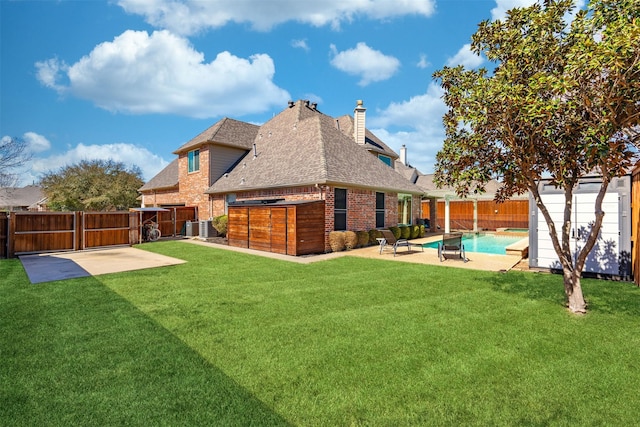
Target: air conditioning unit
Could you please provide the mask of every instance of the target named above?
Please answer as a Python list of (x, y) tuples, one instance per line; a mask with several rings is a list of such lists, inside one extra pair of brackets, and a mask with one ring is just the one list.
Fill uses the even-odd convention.
[(199, 223), (194, 221), (188, 221), (184, 224), (186, 225), (185, 234), (188, 237), (194, 237), (199, 235)]
[(205, 238), (216, 237), (218, 234), (216, 229), (214, 228), (211, 220), (207, 220), (209, 221), (200, 221), (199, 226), (199, 235), (201, 238)]

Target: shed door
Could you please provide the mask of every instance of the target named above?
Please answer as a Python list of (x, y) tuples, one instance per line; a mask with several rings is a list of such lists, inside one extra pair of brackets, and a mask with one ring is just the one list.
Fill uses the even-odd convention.
[[(585, 264), (584, 271), (588, 272), (615, 275), (619, 275), (619, 254), (620, 250), (619, 241), (619, 202), (617, 193), (606, 193), (602, 205), (605, 214), (598, 239)], [(571, 236), (570, 242), (574, 258), (584, 244), (595, 218), (594, 209), (596, 193), (574, 194), (574, 200)], [(538, 242), (538, 267), (562, 269), (552, 243), (548, 227), (542, 213), (538, 210), (537, 218)], [(560, 194), (542, 195), (543, 201), (546, 205), (560, 235), (564, 211), (564, 195)]]

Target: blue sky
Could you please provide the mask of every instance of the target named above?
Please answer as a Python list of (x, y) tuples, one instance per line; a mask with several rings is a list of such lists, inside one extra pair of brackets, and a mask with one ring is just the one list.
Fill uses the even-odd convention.
[(24, 137), (33, 152), (33, 161), (22, 170), (20, 185), (35, 183), (41, 173), (86, 159), (111, 159), (140, 167), (147, 181), (175, 158), (173, 151), (224, 116), (260, 125), (287, 107), (287, 100), (307, 99), (318, 103), (318, 110), (335, 117), (352, 113), (358, 99), (362, 99), (367, 110), (366, 126), (396, 151), (406, 144), (409, 163), (425, 173), (432, 173), (436, 153), (442, 145), (444, 135), (441, 120), (445, 111), (440, 87), (430, 76), (446, 65), (465, 65), (468, 69), (491, 65), (468, 51), (470, 39), (481, 20), (502, 18), (507, 8), (530, 5), (536, 0), (224, 0), (196, 1), (184, 0), (42, 1), (0, 0), (1, 58), (0, 137)]

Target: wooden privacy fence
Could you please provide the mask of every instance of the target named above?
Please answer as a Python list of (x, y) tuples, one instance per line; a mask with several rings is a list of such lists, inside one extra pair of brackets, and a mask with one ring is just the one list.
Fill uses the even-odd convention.
[[(10, 258), (24, 254), (65, 251), (73, 251), (103, 247), (135, 244), (140, 242), (141, 232), (138, 212), (79, 212), (12, 212), (8, 213), (0, 212), (0, 258)], [(158, 222), (163, 236), (174, 236), (181, 233), (186, 222), (195, 219), (195, 208), (179, 207), (171, 208), (160, 217)]]
[[(528, 210), (529, 204), (528, 200), (510, 200), (502, 203), (486, 200), (477, 201), (477, 225), (478, 229), (487, 230), (495, 230), (498, 228), (523, 228), (528, 229), (529, 218), (529, 214)], [(450, 224), (452, 229), (468, 230), (474, 230), (474, 202), (469, 200), (453, 200), (449, 202), (449, 210)], [(445, 202), (440, 199), (437, 203), (437, 217), (432, 227), (438, 226), (444, 230), (445, 210)], [(422, 211), (423, 211), (425, 218), (429, 218), (429, 201), (423, 201)]]

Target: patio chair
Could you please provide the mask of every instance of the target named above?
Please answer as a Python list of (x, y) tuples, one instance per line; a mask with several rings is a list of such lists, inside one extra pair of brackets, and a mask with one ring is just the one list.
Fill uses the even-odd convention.
[(438, 242), (438, 255), (441, 262), (443, 262), (449, 256), (453, 258), (461, 258), (465, 263), (469, 260), (466, 257), (464, 245), (463, 246), (462, 241), (463, 233), (445, 233), (442, 238), (442, 242)]
[(388, 246), (392, 249), (395, 257), (397, 252), (397, 247), (407, 247), (407, 251), (411, 251), (411, 246), (419, 247), (424, 253), (424, 249), (421, 244), (417, 244), (411, 243), (405, 239), (396, 239), (394, 234), (389, 230), (381, 230), (383, 237), (378, 239), (380, 243), (380, 255), (387, 246)]

